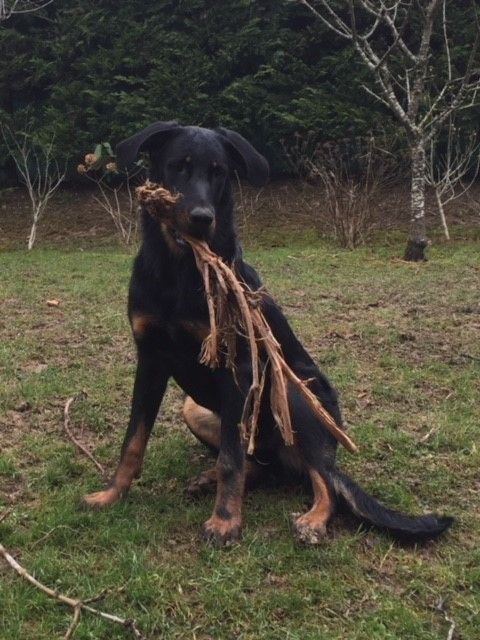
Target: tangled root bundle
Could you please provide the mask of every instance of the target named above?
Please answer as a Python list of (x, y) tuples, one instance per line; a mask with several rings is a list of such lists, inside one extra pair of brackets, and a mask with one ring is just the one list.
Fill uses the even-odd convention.
[[(203, 277), (211, 331), (203, 343), (200, 358), (202, 363), (212, 368), (218, 367), (222, 353), (227, 367), (235, 373), (237, 335), (245, 336), (249, 346), (252, 372), (252, 381), (245, 400), (240, 426), (248, 443), (248, 453), (252, 454), (255, 449), (255, 440), (267, 369), (270, 368), (270, 402), (273, 415), (286, 445), (294, 445), (294, 437), (287, 394), (288, 382), (294, 386), (323, 425), (344, 447), (353, 453), (358, 450), (354, 443), (325, 410), (316, 396), (308, 387), (308, 381), (302, 381), (287, 364), (283, 356), (281, 347), (272, 332), (261, 309), (262, 291), (252, 291), (245, 283), (240, 281), (232, 269), (202, 241), (183, 234), (182, 236), (192, 249), (198, 270)], [(167, 224), (171, 221), (171, 211), (178, 197), (156, 184), (148, 183), (136, 189), (138, 200), (150, 215)]]
[(141, 207), (154, 217), (164, 222), (168, 222), (170, 216), (173, 208), (179, 197), (157, 184), (147, 181), (144, 185), (137, 187), (135, 191), (138, 201)]

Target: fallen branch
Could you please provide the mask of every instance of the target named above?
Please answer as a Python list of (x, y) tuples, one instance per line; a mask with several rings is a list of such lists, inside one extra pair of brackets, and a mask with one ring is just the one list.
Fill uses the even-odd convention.
[(474, 356), (470, 354), (466, 353), (460, 353), (459, 356), (469, 360), (480, 362), (480, 357)]
[(9, 508), (11, 509), (7, 509), (1, 516), (0, 514), (0, 523), (4, 520), (12, 513), (13, 509), (14, 508)]
[(439, 598), (435, 608), (442, 613), (446, 622), (450, 625), (447, 636), (447, 640), (453, 640), (454, 633), (456, 628), (456, 625), (452, 618), (450, 618), (444, 606), (445, 602), (444, 598)]
[[(254, 453), (261, 399), (264, 389), (267, 364), (270, 368), (270, 400), (272, 412), (286, 445), (294, 445), (294, 438), (287, 393), (288, 382), (294, 386), (323, 425), (343, 446), (352, 452), (358, 451), (357, 446), (335, 422), (308, 387), (307, 382), (300, 379), (285, 361), (280, 344), (275, 338), (261, 309), (262, 291), (252, 291), (246, 283), (240, 281), (232, 269), (202, 241), (182, 234), (183, 239), (192, 247), (197, 267), (204, 282), (210, 325), (210, 332), (202, 346), (200, 361), (212, 368), (218, 367), (221, 353), (225, 353), (225, 364), (235, 373), (236, 335), (244, 335), (249, 344), (252, 373), (252, 381), (246, 397), (240, 426), (248, 443), (248, 454)], [(136, 189), (139, 201), (149, 214), (168, 226), (173, 223), (172, 208), (179, 197), (152, 182)], [(261, 352), (267, 357), (262, 367)]]
[(68, 640), (72, 638), (74, 633), (76, 629), (79, 624), (81, 615), (81, 608), (79, 607), (75, 607), (73, 616), (72, 621), (67, 631), (64, 636), (64, 640)]
[(70, 408), (72, 404), (76, 399), (85, 394), (81, 393), (77, 395), (70, 397), (67, 401), (64, 408), (64, 421), (63, 426), (66, 433), (69, 439), (74, 443), (77, 448), (81, 451), (91, 460), (98, 470), (102, 476), (102, 477), (106, 477), (106, 472), (103, 466), (96, 459), (90, 451), (79, 441), (75, 437), (72, 433), (70, 429)]
[[(0, 554), (11, 568), (20, 576), (49, 597), (58, 601), (68, 606), (73, 609), (73, 619), (63, 639), (68, 640), (73, 637), (73, 635), (79, 623), (82, 610), (88, 612), (110, 622), (120, 625), (132, 631), (134, 637), (139, 639), (144, 640), (144, 637), (139, 630), (134, 620), (122, 618), (112, 614), (104, 612), (89, 605), (88, 603), (98, 599), (98, 597), (87, 600), (81, 600), (69, 597), (52, 589), (40, 582), (34, 577), (10, 555), (3, 545), (0, 543)], [(0, 516), (0, 523), (8, 514), (8, 513)]]

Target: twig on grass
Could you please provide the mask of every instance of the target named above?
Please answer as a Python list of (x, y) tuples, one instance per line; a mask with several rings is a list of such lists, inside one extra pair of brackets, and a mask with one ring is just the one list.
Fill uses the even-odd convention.
[(72, 621), (64, 636), (64, 640), (69, 640), (72, 638), (75, 631), (80, 621), (81, 613), (81, 608), (78, 606), (74, 608), (74, 612), (73, 616)]
[(83, 391), (75, 396), (70, 397), (67, 401), (64, 408), (64, 418), (63, 427), (68, 437), (75, 445), (82, 452), (90, 459), (104, 478), (106, 477), (106, 472), (103, 466), (96, 459), (90, 451), (80, 442), (75, 438), (70, 429), (70, 408), (72, 404), (76, 399), (85, 395)]
[(480, 362), (480, 357), (474, 356), (468, 353), (460, 353), (459, 355), (464, 358), (467, 359), (478, 362)]
[[(300, 379), (286, 363), (280, 345), (274, 336), (261, 308), (263, 291), (252, 291), (246, 283), (240, 281), (232, 268), (210, 249), (206, 243), (182, 233), (182, 237), (192, 248), (198, 270), (203, 278), (210, 324), (210, 332), (202, 346), (200, 361), (213, 369), (218, 367), (220, 352), (225, 352), (225, 364), (235, 373), (236, 335), (245, 336), (249, 346), (252, 375), (252, 381), (246, 396), (240, 427), (248, 441), (248, 453), (253, 455), (255, 448), (255, 439), (262, 395), (264, 388), (267, 363), (270, 369), (270, 402), (273, 415), (287, 447), (294, 444), (294, 438), (287, 393), (288, 382), (294, 386), (326, 429), (351, 452), (358, 451), (356, 445), (336, 423), (307, 386), (308, 382)], [(165, 225), (173, 224), (173, 208), (178, 198), (159, 185), (149, 182), (135, 190), (139, 201), (148, 213)], [(261, 353), (267, 356), (262, 363)]]
[(440, 597), (436, 605), (436, 609), (442, 613), (446, 622), (450, 625), (447, 636), (447, 640), (453, 640), (453, 636), (456, 628), (456, 624), (449, 616), (444, 606), (445, 602), (445, 598)]
[[(87, 604), (96, 600), (105, 595), (103, 591), (99, 596), (85, 600), (81, 600), (69, 597), (52, 589), (40, 582), (34, 577), (8, 553), (4, 546), (0, 542), (0, 554), (11, 568), (20, 576), (49, 597), (58, 601), (68, 606), (73, 609), (73, 619), (63, 639), (68, 640), (72, 638), (80, 620), (81, 612), (85, 611), (90, 613), (110, 622), (121, 625), (132, 632), (134, 637), (140, 640), (144, 640), (144, 637), (137, 626), (135, 620), (123, 618), (97, 609)], [(0, 522), (7, 517), (8, 511), (0, 517)]]
[(434, 426), (422, 437), (419, 439), (419, 443), (424, 444), (430, 439), (430, 437), (436, 433), (437, 433), (438, 429), (438, 428)]
[(1, 516), (0, 514), (0, 523), (8, 517), (13, 512), (13, 508), (9, 508), (11, 509), (7, 509)]
[(30, 544), (29, 547), (30, 550), (37, 546), (49, 538), (53, 533), (59, 529), (69, 529), (73, 532), (75, 530), (71, 527), (67, 525), (57, 525), (51, 529), (41, 537)]

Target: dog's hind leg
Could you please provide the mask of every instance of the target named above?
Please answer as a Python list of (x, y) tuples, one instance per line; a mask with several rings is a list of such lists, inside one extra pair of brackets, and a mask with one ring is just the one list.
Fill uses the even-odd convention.
[(326, 525), (333, 511), (334, 504), (327, 484), (320, 472), (314, 469), (309, 469), (309, 475), (311, 482), (313, 493), (313, 507), (306, 513), (297, 518), (294, 525), (296, 536), (299, 541), (309, 544), (318, 544), (326, 534)]
[[(300, 541), (310, 544), (319, 543), (326, 533), (326, 525), (334, 510), (336, 502), (335, 493), (330, 484), (328, 470), (334, 467), (337, 442), (312, 414), (311, 410), (296, 390), (290, 389), (289, 398), (289, 403), (295, 431), (296, 448), (303, 463), (304, 471), (310, 481), (313, 494), (313, 505), (309, 511), (298, 518), (294, 524), (296, 536)], [(312, 387), (324, 406), (336, 421), (340, 422), (341, 418), (334, 394), (320, 394), (315, 380)]]
[(220, 416), (195, 402), (191, 397), (187, 397), (184, 403), (183, 410), (183, 417), (188, 427), (194, 436), (204, 444), (211, 449), (213, 453), (218, 454), (220, 447), (220, 437), (221, 421)]
[(83, 498), (83, 502), (89, 507), (100, 508), (112, 504), (127, 494), (133, 480), (140, 476), (145, 451), (165, 390), (169, 375), (161, 361), (153, 352), (140, 346), (129, 425), (122, 446), (120, 460), (115, 473), (105, 489), (88, 495)]
[[(194, 436), (211, 450), (217, 456), (220, 448), (221, 419), (218, 415), (195, 402), (191, 397), (186, 397), (183, 408), (183, 417), (188, 427)], [(186, 491), (189, 496), (196, 497), (215, 492), (217, 484), (217, 468), (215, 466), (190, 481)], [(252, 488), (260, 483), (268, 474), (268, 469), (253, 459), (247, 459), (245, 467), (247, 488)]]

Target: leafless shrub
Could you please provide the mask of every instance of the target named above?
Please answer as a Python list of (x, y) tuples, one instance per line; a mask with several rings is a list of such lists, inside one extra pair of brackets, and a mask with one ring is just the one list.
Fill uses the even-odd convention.
[(237, 185), (235, 203), (236, 201), (237, 219), (239, 226), (244, 234), (248, 234), (251, 224), (251, 222), (254, 217), (258, 217), (262, 204), (262, 199), (263, 187), (259, 190), (255, 190), (251, 188), (244, 188), (239, 178), (237, 172), (235, 174)]
[(4, 124), (1, 129), (3, 139), (10, 155), (14, 161), (21, 181), (25, 186), (31, 203), (32, 223), (28, 240), (28, 249), (31, 250), (34, 245), (37, 233), (38, 223), (45, 213), (49, 201), (64, 179), (66, 172), (66, 167), (61, 168), (54, 155), (53, 148), (53, 139), (47, 143), (43, 143), (34, 140), (29, 130), (20, 132), (13, 130)]
[(290, 164), (297, 174), (322, 185), (324, 192), (324, 206), (335, 236), (341, 246), (352, 249), (366, 242), (373, 228), (377, 208), (382, 204), (381, 200), (389, 190), (385, 188), (392, 185), (395, 163), (392, 154), (379, 147), (374, 136), (359, 137), (314, 145), (312, 136), (297, 136), (293, 145), (289, 148), (284, 147)]
[(110, 145), (106, 142), (96, 146), (95, 153), (89, 153), (85, 156), (84, 163), (77, 166), (78, 173), (84, 176), (96, 185), (99, 195), (95, 195), (94, 199), (105, 212), (111, 217), (121, 242), (127, 246), (137, 241), (139, 228), (139, 220), (138, 207), (135, 200), (131, 181), (141, 170), (140, 164), (132, 175), (127, 172), (121, 177), (118, 171)]
[(14, 15), (35, 12), (47, 6), (53, 2), (53, 0), (0, 0), (0, 22), (8, 19)]
[(138, 208), (134, 200), (130, 182), (128, 174), (125, 181), (121, 184), (117, 186), (111, 186), (106, 182), (107, 174), (103, 174), (98, 177), (87, 175), (88, 179), (95, 183), (99, 192), (100, 196), (94, 196), (94, 200), (108, 213), (114, 224), (119, 237), (124, 244), (128, 245), (136, 241), (138, 233)]
[(466, 193), (467, 199), (465, 204), (467, 210), (475, 216), (477, 223), (480, 223), (480, 188), (470, 188)]
[(440, 149), (440, 139), (432, 139), (430, 143), (430, 152), (427, 158), (426, 175), (426, 181), (434, 190), (439, 213), (446, 240), (451, 239), (445, 213), (445, 206), (450, 202), (466, 194), (477, 179), (480, 166), (480, 143), (478, 137), (474, 133), (465, 140), (461, 130), (456, 127), (453, 118), (449, 118), (443, 150)]

